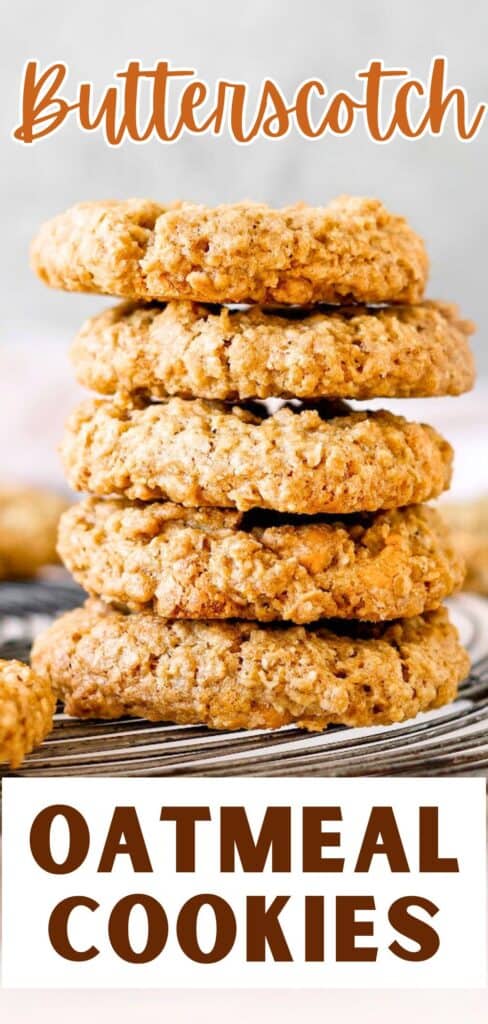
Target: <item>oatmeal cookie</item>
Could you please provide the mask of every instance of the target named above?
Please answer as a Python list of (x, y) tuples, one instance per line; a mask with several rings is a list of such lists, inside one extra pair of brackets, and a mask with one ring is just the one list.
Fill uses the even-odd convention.
[(122, 304), (87, 321), (76, 338), (71, 352), (79, 383), (102, 394), (138, 392), (155, 400), (174, 395), (231, 401), (274, 397), (312, 399), (331, 397), (362, 399), (377, 397), (413, 397), (462, 394), (474, 384), (474, 363), (468, 339), (475, 326), (469, 321), (461, 319), (455, 306), (433, 301), (411, 306), (372, 308), (365, 307), (275, 310), (253, 307), (244, 310), (214, 307), (184, 301), (150, 305)]
[(466, 574), (463, 588), (468, 591), (472, 591), (488, 596), (488, 495), (469, 501), (443, 503), (440, 507), (440, 511), (452, 528), (452, 541), (466, 565)]
[(241, 618), (263, 621), (288, 620), (299, 624), (334, 617), (378, 621), (416, 615), (439, 606), (444, 598), (463, 583), (463, 563), (454, 551), (447, 530), (439, 514), (432, 508), (419, 506), (338, 521), (309, 517), (291, 520), (276, 513), (245, 513), (216, 509), (187, 509), (171, 503), (138, 504), (90, 498), (71, 508), (61, 519), (58, 549), (66, 567), (89, 593), (131, 610), (151, 609), (164, 618), (210, 619)]
[(49, 679), (38, 675), (22, 662), (0, 660), (0, 762), (5, 761), (14, 769), (20, 765), (26, 755), (39, 745), (51, 730), (55, 703), (54, 695)]
[(48, 285), (72, 291), (96, 292), (134, 299), (150, 300), (189, 299), (206, 302), (249, 302), (291, 304), (361, 302), (416, 302), (422, 298), (429, 266), (424, 244), (403, 218), (389, 213), (379, 200), (343, 195), (324, 207), (294, 206), (277, 210), (262, 204), (247, 202), (210, 208), (186, 202), (168, 206), (138, 199), (80, 203), (42, 226), (31, 248), (32, 267)]
[(55, 493), (30, 488), (0, 485), (0, 579), (27, 578), (32, 576), (45, 565), (59, 561), (56, 550), (57, 528), (60, 515), (67, 507), (67, 502)]
[(137, 500), (167, 499), (186, 506), (234, 506), (243, 511), (257, 507), (298, 514), (349, 513), (398, 507), (423, 501), (437, 495), (448, 486), (451, 474), (452, 449), (431, 426), (411, 422), (387, 412), (350, 412), (342, 405), (340, 415), (325, 404), (318, 409), (304, 409), (288, 406), (262, 418), (247, 409), (207, 401), (172, 398), (162, 403), (142, 407), (118, 401), (89, 400), (81, 405), (68, 422), (62, 452), (68, 479), (74, 488), (101, 496), (123, 496)]
[(37, 672), (51, 682), (65, 704), (66, 713), (85, 718), (114, 718), (129, 715), (184, 724), (201, 723), (217, 729), (276, 728), (292, 723), (311, 730), (321, 730), (331, 723), (361, 726), (399, 722), (454, 699), (458, 684), (468, 673), (469, 660), (444, 609), (413, 618), (381, 625), (347, 623), (347, 630), (332, 624), (306, 628), (302, 626), (266, 626), (242, 622), (167, 621), (147, 612), (123, 614), (92, 600), (84, 607), (62, 616), (36, 642), (32, 659)]

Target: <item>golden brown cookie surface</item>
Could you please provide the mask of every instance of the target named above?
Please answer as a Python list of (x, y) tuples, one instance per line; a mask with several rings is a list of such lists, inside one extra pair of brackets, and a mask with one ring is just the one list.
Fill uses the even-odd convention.
[(161, 403), (140, 408), (129, 403), (98, 401), (84, 402), (68, 421), (62, 451), (67, 477), (74, 488), (101, 496), (124, 496), (136, 500), (167, 499), (186, 506), (236, 507), (242, 510), (258, 507), (299, 514), (343, 514), (402, 506), (430, 499), (448, 486), (451, 473), (452, 449), (431, 426), (410, 422), (386, 412), (350, 412), (342, 405), (339, 413), (327, 406), (302, 410), (287, 406), (262, 419), (247, 409), (225, 406), (216, 402), (173, 398)]
[(391, 624), (349, 624), (344, 632), (335, 627), (265, 626), (241, 622), (165, 621), (149, 613), (121, 614), (93, 601), (56, 621), (36, 643), (32, 661), (37, 671), (52, 684), (65, 703), (66, 712), (81, 717), (115, 718), (126, 715), (183, 723), (201, 723), (217, 729), (276, 728), (293, 722), (309, 730), (319, 730), (334, 722), (360, 726), (398, 722), (454, 699), (458, 684), (468, 673), (469, 660), (444, 609)]
[(58, 561), (56, 549), (57, 529), (60, 516), (67, 506), (67, 502), (61, 497), (51, 492), (11, 485), (13, 486), (0, 486), (0, 579), (27, 578), (34, 575), (42, 566)]
[(440, 511), (451, 527), (453, 543), (466, 564), (466, 574), (464, 582), (464, 590), (472, 591), (488, 596), (488, 495), (476, 499), (464, 501), (443, 503), (440, 507)]
[(150, 300), (189, 299), (206, 302), (249, 302), (295, 304), (322, 302), (417, 302), (422, 296), (429, 266), (423, 243), (402, 217), (389, 213), (379, 200), (343, 195), (324, 207), (295, 206), (277, 210), (262, 204), (246, 202), (212, 208), (184, 202), (170, 207), (139, 199), (80, 203), (44, 225), (33, 242), (31, 254), (33, 268), (48, 285), (68, 290), (96, 292), (134, 299)]
[(0, 761), (8, 762), (12, 768), (18, 767), (27, 753), (31, 752), (45, 737), (51, 731), (55, 702), (53, 691), (49, 680), (38, 675), (22, 662), (0, 660)]
[(474, 364), (468, 341), (473, 325), (460, 317), (455, 306), (437, 302), (426, 302), (413, 306), (366, 308), (273, 311), (254, 306), (244, 310), (173, 301), (165, 306), (122, 304), (93, 318), (83, 326), (72, 347), (72, 358), (80, 384), (104, 394), (139, 392), (155, 400), (173, 395), (231, 401), (272, 397), (317, 399), (325, 396), (362, 399), (374, 397), (417, 397), (463, 393), (474, 383)]
[(132, 504), (124, 501), (88, 499), (71, 508), (60, 521), (59, 550), (66, 567), (89, 593), (132, 610), (150, 609), (164, 618), (288, 620), (299, 623), (334, 617), (378, 621), (410, 616), (438, 607), (444, 598), (462, 584), (463, 566), (455, 552), (440, 515), (432, 508), (418, 506), (339, 521), (305, 517), (292, 521), (275, 513), (245, 514), (219, 509), (187, 509), (170, 503)]

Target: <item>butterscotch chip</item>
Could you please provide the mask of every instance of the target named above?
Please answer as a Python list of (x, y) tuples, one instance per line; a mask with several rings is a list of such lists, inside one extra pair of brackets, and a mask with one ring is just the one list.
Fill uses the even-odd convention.
[(58, 550), (67, 568), (89, 593), (133, 610), (151, 609), (164, 618), (243, 618), (263, 621), (284, 620), (303, 623), (327, 617), (354, 618), (376, 621), (411, 616), (438, 607), (443, 599), (463, 582), (463, 563), (455, 552), (442, 519), (433, 508), (418, 506), (339, 521), (308, 517), (291, 522), (275, 513), (246, 514), (220, 509), (187, 509), (167, 502), (141, 505), (90, 498), (71, 508), (61, 519)]
[(317, 409), (298, 410), (289, 406), (261, 419), (247, 409), (225, 406), (216, 402), (174, 398), (142, 408), (120, 402), (93, 400), (83, 403), (69, 419), (61, 454), (72, 487), (101, 496), (123, 496), (141, 500), (167, 499), (186, 506), (234, 506), (243, 511), (257, 506), (297, 514), (348, 513), (402, 506), (427, 500), (447, 488), (451, 474), (452, 449), (431, 426), (411, 422), (387, 412), (346, 412), (324, 420)]
[(155, 400), (171, 396), (232, 400), (274, 397), (316, 399), (324, 396), (354, 398), (456, 395), (470, 389), (474, 381), (474, 363), (468, 339), (474, 328), (471, 322), (461, 319), (455, 306), (437, 302), (425, 302), (419, 305), (376, 308), (355, 307), (336, 309), (272, 311), (257, 307), (245, 309), (216, 308), (184, 301), (160, 305), (121, 304), (87, 321), (72, 346), (72, 357), (80, 383), (102, 394), (139, 392)]
[(37, 672), (52, 683), (64, 702), (66, 713), (82, 717), (114, 718), (129, 715), (186, 724), (201, 723), (217, 729), (276, 728), (293, 722), (309, 730), (321, 730), (331, 723), (361, 726), (399, 722), (454, 699), (458, 684), (468, 673), (469, 660), (444, 609), (385, 625), (348, 624), (345, 631), (323, 625), (312, 628), (264, 626), (242, 622), (166, 621), (147, 612), (125, 615), (90, 601), (85, 607), (63, 616), (36, 642), (32, 659)]
[(189, 299), (206, 302), (248, 302), (298, 304), (321, 302), (417, 302), (422, 296), (429, 268), (424, 244), (403, 218), (389, 213), (378, 199), (343, 196), (320, 208), (299, 205), (277, 210), (262, 204), (247, 202), (213, 208), (183, 202), (170, 207), (139, 199), (80, 203), (44, 225), (32, 245), (31, 256), (33, 268), (48, 285), (72, 291), (96, 292), (134, 299), (150, 300)]
[(0, 761), (8, 762), (12, 768), (18, 767), (26, 755), (44, 739), (51, 730), (55, 704), (55, 700), (50, 681), (46, 677), (42, 678), (22, 662), (0, 660)]
[(442, 515), (452, 527), (452, 538), (454, 546), (466, 563), (466, 572), (464, 584), (464, 590), (473, 591), (488, 596), (488, 495), (474, 500), (444, 503), (441, 508)]
[(0, 486), (0, 578), (27, 578), (34, 575), (42, 566), (59, 561), (56, 550), (57, 530), (60, 515), (67, 507), (67, 501), (52, 492), (16, 486)]

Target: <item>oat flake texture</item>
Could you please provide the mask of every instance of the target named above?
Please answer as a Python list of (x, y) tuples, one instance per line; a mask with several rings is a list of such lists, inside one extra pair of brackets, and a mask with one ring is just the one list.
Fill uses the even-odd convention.
[(72, 346), (71, 355), (79, 383), (101, 394), (138, 393), (152, 399), (180, 396), (234, 401), (270, 397), (313, 399), (327, 397), (361, 399), (380, 397), (414, 397), (462, 394), (474, 384), (474, 362), (468, 339), (475, 325), (459, 316), (456, 306), (428, 301), (414, 306), (289, 309), (278, 311), (255, 306), (242, 310), (174, 300), (166, 305), (125, 303), (95, 316), (84, 324)]
[(442, 600), (461, 585), (464, 565), (453, 548), (447, 528), (434, 508), (419, 506), (339, 520), (309, 517), (294, 520), (271, 513), (257, 516), (219, 509), (189, 509), (167, 502), (143, 504), (89, 498), (74, 506), (61, 518), (59, 549), (66, 567), (89, 593), (131, 610), (152, 610), (164, 618), (242, 618), (263, 621), (286, 620), (301, 623), (333, 617), (378, 621), (414, 615), (438, 607)]
[(13, 770), (19, 766), (27, 753), (31, 752), (46, 736), (52, 730), (55, 701), (50, 680), (37, 674), (22, 662), (0, 660), (0, 761), (8, 762)]
[(84, 607), (64, 615), (34, 644), (33, 665), (42, 678), (50, 681), (63, 701), (67, 713), (83, 718), (114, 718), (129, 715), (184, 724), (200, 723), (216, 729), (275, 728), (292, 723), (311, 730), (321, 730), (331, 723), (358, 726), (399, 722), (451, 701), (469, 668), (469, 660), (444, 609), (389, 624), (348, 626), (344, 632), (333, 626), (267, 626), (243, 622), (167, 621), (147, 612), (124, 615), (92, 600)]
[(384, 412), (349, 412), (347, 406), (300, 410), (289, 406), (263, 418), (246, 409), (206, 401), (172, 398), (164, 402), (143, 407), (119, 401), (88, 400), (68, 420), (62, 451), (67, 477), (73, 488), (100, 496), (121, 496), (141, 500), (166, 499), (188, 506), (232, 506), (242, 510), (258, 507), (299, 514), (348, 513), (398, 507), (427, 500), (441, 493), (450, 484), (452, 449), (433, 428)]
[(211, 208), (186, 202), (167, 206), (140, 199), (80, 203), (43, 225), (33, 243), (30, 256), (33, 268), (47, 285), (71, 291), (93, 292), (146, 301), (152, 300), (189, 299), (206, 302), (249, 302), (289, 304), (363, 302), (418, 302), (422, 297), (429, 267), (424, 244), (402, 217), (389, 213), (378, 199), (341, 196), (324, 207), (313, 208), (303, 204), (277, 210), (262, 204), (247, 202)]

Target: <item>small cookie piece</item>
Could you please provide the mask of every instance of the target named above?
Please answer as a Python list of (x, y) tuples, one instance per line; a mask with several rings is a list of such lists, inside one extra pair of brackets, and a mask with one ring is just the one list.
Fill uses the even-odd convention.
[(214, 308), (189, 302), (170, 302), (166, 306), (122, 304), (86, 321), (72, 347), (71, 354), (79, 383), (102, 394), (139, 393), (151, 399), (163, 399), (172, 395), (232, 401), (273, 397), (311, 399), (326, 397), (365, 399), (377, 397), (414, 397), (462, 394), (473, 386), (475, 370), (468, 339), (475, 325), (460, 318), (456, 306), (428, 301), (418, 305), (377, 308), (360, 307), (283, 310)]
[(51, 492), (31, 488), (2, 485), (0, 489), (0, 579), (29, 578), (45, 565), (58, 562), (56, 547), (58, 522), (63, 511), (68, 507), (68, 503), (61, 497)]
[(114, 718), (129, 715), (184, 724), (201, 723), (217, 729), (278, 728), (291, 722), (310, 730), (321, 730), (331, 723), (361, 726), (399, 722), (454, 699), (458, 685), (468, 672), (470, 662), (444, 609), (390, 624), (348, 624), (346, 629), (322, 625), (313, 628), (265, 626), (241, 622), (166, 621), (146, 612), (125, 615), (107, 608), (100, 602), (90, 601), (83, 607), (61, 617), (36, 642), (32, 658), (36, 671), (51, 682), (65, 704), (66, 713), (84, 718)]
[(24, 663), (14, 660), (10, 661), (0, 660), (0, 762), (8, 762), (13, 770), (20, 765), (26, 755), (39, 745), (52, 729), (55, 699), (49, 678), (39, 676)]
[(431, 426), (411, 422), (387, 412), (350, 412), (343, 406), (339, 416), (325, 404), (319, 410), (284, 407), (262, 419), (246, 408), (225, 406), (216, 402), (172, 398), (162, 403), (140, 408), (123, 402), (94, 400), (83, 403), (69, 419), (61, 452), (68, 478), (74, 488), (101, 496), (123, 496), (137, 500), (167, 499), (186, 506), (234, 506), (243, 511), (257, 507), (298, 514), (343, 514), (403, 506), (433, 498), (448, 486), (451, 474), (452, 449)]
[(237, 617), (262, 621), (288, 620), (299, 624), (334, 617), (379, 621), (415, 615), (439, 606), (443, 599), (462, 584), (464, 565), (453, 549), (448, 532), (439, 514), (433, 508), (418, 506), (339, 521), (308, 517), (290, 521), (276, 513), (242, 513), (217, 509), (188, 509), (169, 503), (136, 505), (123, 501), (88, 499), (72, 507), (61, 519), (58, 550), (67, 568), (89, 593), (131, 610), (151, 609), (164, 618), (221, 619)]
[(488, 596), (488, 495), (474, 500), (455, 503), (451, 502), (443, 503), (440, 507), (440, 512), (450, 525), (452, 529), (452, 542), (466, 563), (466, 574), (464, 582), (464, 589)]
[(210, 208), (186, 202), (169, 207), (138, 199), (80, 203), (42, 226), (31, 247), (32, 268), (48, 285), (72, 291), (94, 292), (141, 300), (189, 299), (206, 302), (249, 302), (291, 304), (361, 302), (417, 302), (422, 298), (429, 266), (424, 244), (403, 218), (388, 212), (379, 200), (342, 195), (325, 207), (294, 206), (277, 210), (262, 204), (247, 202)]

